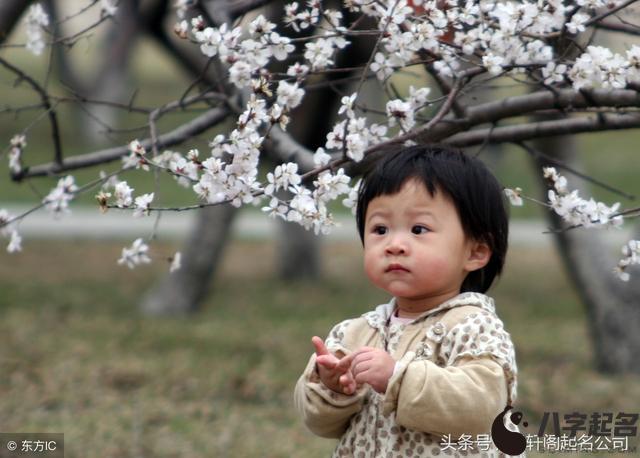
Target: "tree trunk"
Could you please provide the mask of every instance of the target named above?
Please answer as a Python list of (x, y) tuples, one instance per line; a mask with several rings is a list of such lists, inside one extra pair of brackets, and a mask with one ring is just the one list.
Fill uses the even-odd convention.
[(2, 0), (0, 3), (0, 43), (3, 43), (10, 34), (21, 15), (27, 8), (29, 6), (30, 2), (23, 0)]
[(168, 274), (149, 291), (141, 303), (141, 310), (148, 315), (162, 315), (166, 316), (185, 315), (199, 310), (202, 301), (205, 296), (214, 273), (221, 259), (234, 217), (237, 213), (237, 209), (228, 204), (219, 206), (208, 207), (199, 211), (196, 223), (182, 251), (182, 267), (173, 273)]
[[(575, 229), (556, 233), (555, 239), (566, 270), (586, 309), (589, 327), (595, 353), (595, 361), (598, 371), (609, 373), (640, 372), (640, 314), (640, 283), (636, 276), (631, 282), (622, 282), (612, 273), (618, 258), (612, 255), (600, 230)], [(536, 145), (537, 149), (555, 158), (573, 165), (576, 160), (576, 143), (574, 137), (555, 137), (537, 141)], [(548, 221), (553, 229), (560, 229), (564, 226), (560, 218), (554, 212), (548, 211)], [(543, 160), (536, 160), (537, 172), (541, 177), (541, 167), (546, 165)], [(580, 189), (579, 183), (574, 180), (569, 187)], [(581, 190), (582, 197), (589, 196), (589, 191)], [(632, 275), (640, 275), (639, 269), (635, 269)]]
[(320, 237), (315, 235), (313, 231), (308, 231), (298, 224), (279, 220), (278, 227), (277, 249), (278, 257), (278, 268), (280, 279), (287, 281), (292, 281), (304, 279), (317, 279), (320, 274), (321, 267), (320, 244)]

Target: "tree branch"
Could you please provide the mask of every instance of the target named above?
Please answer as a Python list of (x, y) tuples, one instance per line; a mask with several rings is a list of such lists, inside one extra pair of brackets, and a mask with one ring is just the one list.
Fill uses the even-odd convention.
[(639, 0), (628, 0), (592, 18), (583, 24), (585, 27), (589, 26), (621, 10), (634, 3)]
[(474, 125), (489, 122), (494, 122), (502, 119), (529, 114), (535, 111), (552, 109), (561, 110), (566, 108), (613, 107), (617, 108), (626, 107), (640, 107), (640, 95), (637, 91), (624, 89), (618, 90), (607, 90), (601, 89), (586, 91), (577, 91), (570, 89), (565, 90), (541, 91), (525, 95), (511, 97), (470, 107), (467, 110), (466, 119)]
[(493, 143), (520, 142), (530, 139), (597, 131), (629, 129), (640, 127), (640, 115), (604, 115), (600, 117), (577, 118), (561, 120), (545, 121), (535, 123), (476, 130), (456, 134), (441, 141), (459, 147), (466, 147), (481, 144), (486, 141)]
[[(18, 174), (13, 174), (12, 179), (19, 181), (23, 179), (38, 176), (47, 176), (71, 170), (97, 165), (114, 161), (129, 153), (129, 146), (125, 145), (67, 158), (61, 164), (53, 163), (43, 164), (28, 168)], [(165, 134), (158, 136), (157, 141), (157, 147), (162, 148), (182, 143), (216, 125), (223, 121), (229, 113), (229, 108), (217, 107)], [(140, 142), (146, 149), (150, 148), (152, 141), (148, 138)]]
[(596, 28), (609, 31), (622, 33), (631, 35), (640, 36), (640, 30), (639, 28), (624, 24), (620, 24), (609, 21), (603, 21), (594, 25)]
[(615, 90), (606, 90), (576, 91), (569, 89), (553, 91), (541, 91), (525, 95), (509, 97), (501, 100), (480, 104), (467, 108), (465, 117), (454, 122), (442, 122), (432, 128), (427, 134), (423, 141), (436, 142), (484, 123), (495, 123), (501, 120), (513, 117), (528, 115), (541, 110), (562, 110), (572, 108), (609, 107), (613, 108), (634, 107), (640, 107), (640, 94), (636, 91), (627, 89)]

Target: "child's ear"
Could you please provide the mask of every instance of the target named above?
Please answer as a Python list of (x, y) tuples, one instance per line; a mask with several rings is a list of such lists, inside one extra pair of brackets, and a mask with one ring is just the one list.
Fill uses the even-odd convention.
[(470, 244), (469, 254), (465, 264), (465, 270), (468, 272), (474, 271), (483, 268), (489, 261), (491, 257), (492, 253), (490, 248), (487, 243), (483, 242), (473, 241)]

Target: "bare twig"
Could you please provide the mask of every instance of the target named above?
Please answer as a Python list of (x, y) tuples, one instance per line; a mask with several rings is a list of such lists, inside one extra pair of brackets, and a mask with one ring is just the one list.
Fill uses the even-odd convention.
[(55, 154), (54, 152), (55, 163), (61, 164), (63, 155), (59, 128), (56, 111), (52, 107), (49, 95), (45, 89), (37, 82), (27, 74), (4, 59), (0, 56), (0, 64), (18, 76), (20, 80), (26, 81), (40, 97), (50, 121)]
[(540, 158), (549, 163), (563, 169), (580, 178), (596, 185), (611, 192), (619, 195), (631, 200), (635, 200), (635, 196), (625, 192), (594, 178), (579, 171), (561, 161), (558, 160), (539, 151), (523, 142), (515, 143), (532, 156), (536, 158)]

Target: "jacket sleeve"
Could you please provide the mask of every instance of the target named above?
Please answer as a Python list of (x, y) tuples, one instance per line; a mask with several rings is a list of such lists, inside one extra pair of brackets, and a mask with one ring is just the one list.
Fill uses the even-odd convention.
[(352, 416), (361, 410), (366, 391), (364, 387), (352, 395), (346, 395), (335, 392), (324, 385), (320, 379), (315, 368), (316, 358), (315, 353), (310, 359), (304, 372), (297, 382), (294, 394), (294, 406), (301, 416), (308, 429), (318, 436), (330, 438), (339, 438), (346, 430)]
[(421, 357), (410, 351), (400, 359), (397, 370), (389, 381), (383, 404), (385, 414), (395, 410), (397, 423), (405, 427), (439, 435), (448, 434), (456, 436), (463, 434), (477, 435), (490, 432), (493, 419), (509, 404), (513, 405), (516, 389), (516, 375), (515, 354), (509, 334), (503, 328), (502, 323), (494, 314), (479, 312), (457, 319), (452, 328), (436, 341), (427, 341), (426, 346), (438, 348), (438, 365), (430, 359)]
[(396, 420), (398, 424), (408, 428), (438, 435), (450, 434), (456, 436), (463, 434), (475, 435), (489, 432), (494, 419), (503, 409), (507, 401), (507, 392), (506, 377), (500, 364), (487, 357), (477, 359), (465, 358), (456, 365), (443, 368), (428, 360), (423, 360), (408, 362), (401, 360), (400, 364), (407, 364), (403, 371), (399, 371), (391, 380), (385, 396), (385, 410), (396, 410)]

